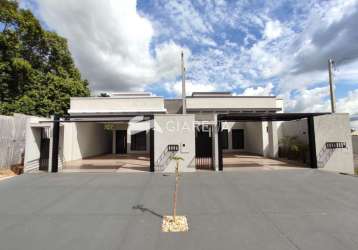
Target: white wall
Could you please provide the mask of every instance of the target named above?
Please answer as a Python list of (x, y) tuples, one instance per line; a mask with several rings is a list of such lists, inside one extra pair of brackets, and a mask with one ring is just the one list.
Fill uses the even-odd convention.
[(283, 138), (284, 136), (295, 137), (303, 143), (308, 144), (308, 136), (307, 119), (299, 119), (301, 120), (288, 121), (280, 122), (278, 126), (278, 135), (279, 139)]
[(260, 122), (246, 122), (245, 125), (245, 151), (251, 153), (262, 155), (264, 155), (263, 133), (263, 124)]
[(232, 97), (187, 97), (186, 101), (187, 109), (246, 109), (276, 109), (281, 105), (278, 103), (276, 103), (276, 97), (256, 97), (234, 96)]
[(107, 113), (112, 112), (137, 112), (155, 110), (159, 112), (161, 111), (165, 111), (164, 106), (164, 99), (161, 97), (148, 97), (144, 96), (142, 97), (77, 97), (71, 98), (70, 103), (70, 108), (69, 113), (84, 113), (103, 112)]
[[(223, 152), (246, 152), (261, 155), (267, 157), (277, 157), (277, 148), (278, 143), (276, 123), (274, 122), (270, 123), (266, 122), (223, 122), (223, 128), (228, 130), (228, 149), (223, 150)], [(232, 136), (232, 129), (244, 129), (244, 149), (233, 149)]]
[(39, 169), (40, 148), (41, 140), (41, 128), (37, 127), (31, 127), (28, 125), (26, 129), (26, 144), (25, 148), (24, 167), (24, 172), (29, 172), (34, 171)]
[[(51, 122), (51, 120), (46, 118), (36, 117), (32, 117), (27, 120), (26, 129), (25, 149), (24, 162), (24, 172), (28, 172), (37, 171), (39, 168), (39, 162), (41, 146), (41, 129), (44, 127), (51, 129), (52, 123), (44, 123), (40, 124), (40, 121), (45, 122)], [(49, 167), (50, 172), (50, 168), (51, 150), (50, 152)], [(50, 148), (52, 142), (50, 138)]]
[(184, 161), (180, 161), (180, 171), (187, 172), (195, 171), (195, 142), (194, 115), (188, 115), (155, 115), (154, 120), (154, 153), (155, 171), (174, 172), (175, 168), (175, 161), (170, 160), (171, 153), (165, 153), (168, 145), (171, 144), (176, 144), (180, 146), (179, 152), (176, 153), (176, 155), (184, 158)]
[[(354, 174), (353, 157), (353, 151), (351, 134), (349, 122), (349, 114), (331, 114), (329, 115), (316, 116), (314, 119), (314, 125), (317, 157), (318, 167), (324, 170)], [(345, 142), (348, 148), (341, 149), (337, 149), (331, 150), (326, 148), (326, 142)]]
[[(63, 158), (64, 162), (74, 160), (82, 159), (88, 157), (99, 155), (107, 153), (111, 153), (112, 140), (112, 136), (111, 131), (104, 129), (104, 124), (99, 123), (81, 122), (75, 123), (64, 123), (63, 145), (60, 144), (60, 150), (63, 150)], [(61, 133), (60, 135), (60, 142), (61, 140)]]

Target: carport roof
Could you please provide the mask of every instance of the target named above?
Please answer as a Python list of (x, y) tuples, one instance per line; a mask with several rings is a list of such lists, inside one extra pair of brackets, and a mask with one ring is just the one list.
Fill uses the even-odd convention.
[(243, 113), (235, 113), (219, 114), (218, 116), (218, 120), (223, 121), (285, 121), (298, 120), (300, 119), (329, 114), (331, 113), (269, 113), (265, 112), (259, 113), (247, 113), (241, 112)]

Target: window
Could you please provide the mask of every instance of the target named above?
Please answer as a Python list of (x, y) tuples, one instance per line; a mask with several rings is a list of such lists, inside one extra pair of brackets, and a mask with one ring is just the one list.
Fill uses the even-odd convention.
[(233, 149), (244, 149), (244, 130), (242, 129), (233, 129), (232, 132), (232, 145)]
[(226, 129), (222, 131), (222, 148), (224, 149), (228, 149), (228, 130)]
[(131, 135), (131, 150), (136, 151), (145, 151), (146, 149), (146, 131), (144, 131), (134, 134)]

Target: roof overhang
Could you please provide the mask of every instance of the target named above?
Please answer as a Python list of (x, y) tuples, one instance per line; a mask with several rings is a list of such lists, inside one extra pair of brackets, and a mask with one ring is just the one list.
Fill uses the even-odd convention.
[(281, 111), (281, 108), (230, 108), (232, 109), (224, 108), (187, 108), (187, 112), (226, 112), (224, 113), (231, 112), (247, 112), (251, 113), (256, 112), (274, 112)]
[(330, 113), (228, 113), (224, 114), (218, 114), (218, 120), (221, 121), (287, 121), (296, 120), (313, 117), (323, 115), (332, 114)]
[(148, 115), (160, 113), (159, 114), (165, 113), (168, 111), (165, 108), (161, 109), (148, 109), (120, 110), (76, 110), (72, 109), (68, 110), (69, 115), (84, 116), (96, 116), (111, 115), (115, 116), (128, 115)]
[(72, 114), (65, 116), (62, 120), (61, 118), (60, 122), (114, 122), (128, 122), (133, 120), (138, 121), (147, 121), (153, 119), (154, 114), (143, 114), (141, 115), (137, 113), (135, 114), (106, 114), (86, 115), (82, 114), (80, 115), (72, 115)]

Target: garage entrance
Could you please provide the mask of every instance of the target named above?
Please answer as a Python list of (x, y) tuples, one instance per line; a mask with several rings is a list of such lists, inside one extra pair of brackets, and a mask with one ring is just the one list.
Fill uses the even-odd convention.
[[(227, 114), (218, 114), (218, 164), (221, 171), (225, 168), (230, 169), (248, 167), (264, 167), (269, 168), (271, 165), (273, 168), (280, 167), (304, 167), (304, 164), (294, 162), (290, 160), (272, 159), (278, 157), (278, 145), (275, 145), (274, 141), (277, 140), (277, 129), (274, 122), (297, 121), (304, 121), (307, 126), (308, 149), (309, 167), (313, 168), (317, 168), (317, 162), (314, 125), (314, 117), (328, 113), (229, 113)], [(262, 140), (266, 139), (262, 137), (268, 134), (270, 135), (266, 138), (267, 146), (263, 146)], [(251, 148), (251, 152), (257, 152), (257, 154), (248, 153), (244, 145)], [(236, 127), (231, 127), (227, 130), (226, 124), (235, 124)], [(268, 124), (266, 127), (262, 125), (264, 121)], [(228, 149), (236, 149), (235, 152), (228, 151)], [(261, 140), (261, 145), (257, 146), (257, 142)], [(231, 137), (227, 135), (231, 132)], [(263, 157), (267, 155), (271, 157)]]
[[(140, 121), (131, 122), (132, 116), (124, 116), (78, 117), (70, 116), (63, 119), (55, 118), (54, 123), (53, 132), (52, 171), (56, 173), (59, 169), (68, 172), (145, 172), (154, 171), (153, 151), (154, 135), (154, 131), (150, 127), (150, 121), (151, 116), (142, 116)], [(56, 128), (61, 124), (64, 132), (56, 134)]]

